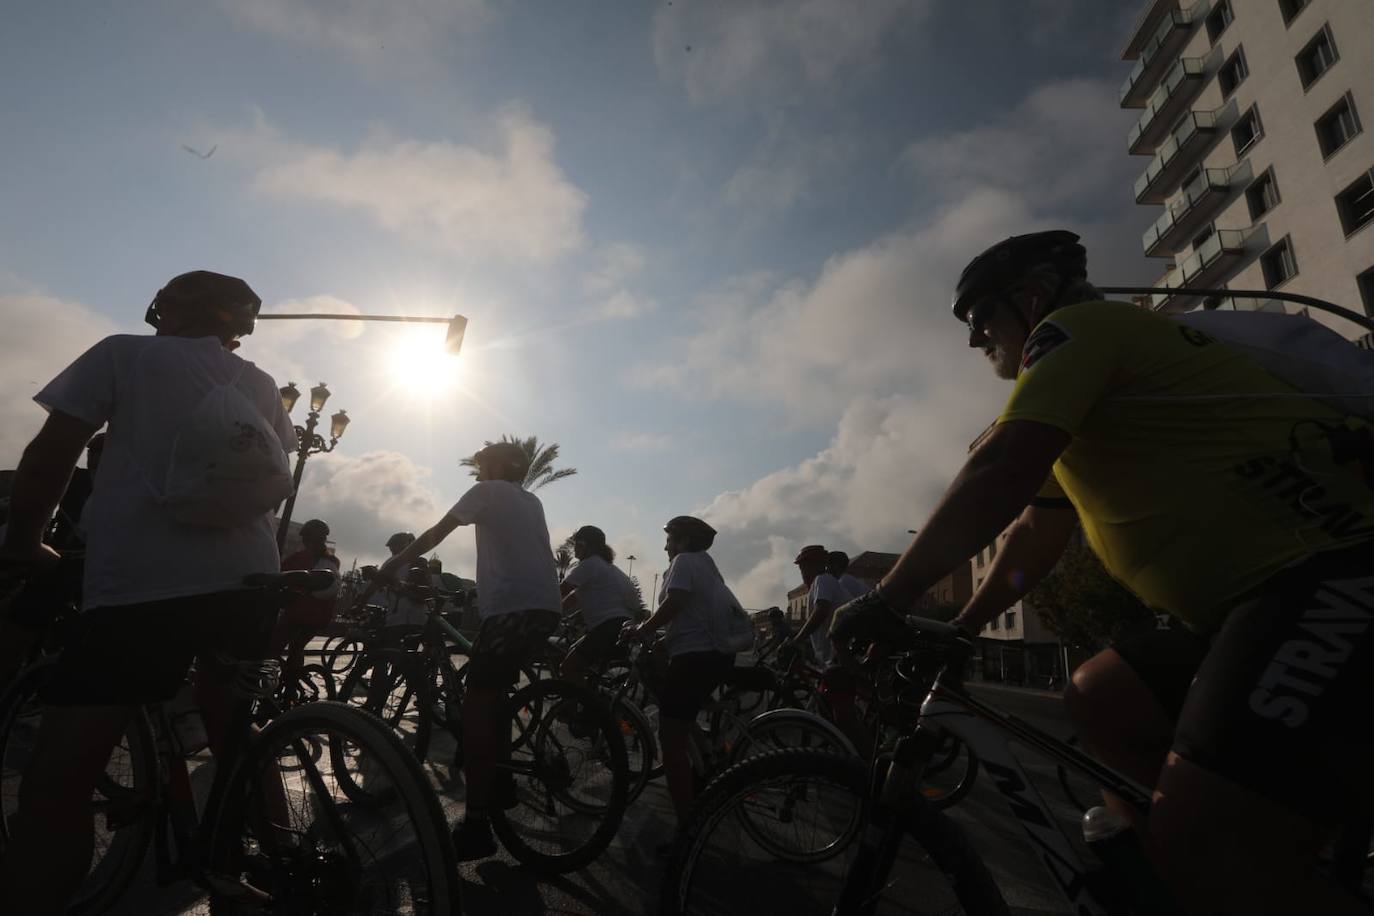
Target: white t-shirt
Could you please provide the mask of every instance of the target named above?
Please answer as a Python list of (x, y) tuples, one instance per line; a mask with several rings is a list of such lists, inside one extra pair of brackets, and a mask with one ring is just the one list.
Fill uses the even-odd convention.
[(34, 396), (39, 405), (71, 416), (97, 428), (109, 423), (107, 443), (82, 518), (88, 537), (84, 586), (85, 608), (125, 605), (239, 588), (244, 575), (279, 571), (280, 562), (271, 515), (233, 529), (178, 524), (156, 503), (151, 487), (165, 480), (175, 436), (207, 392), (238, 377), (236, 386), (268, 421), (288, 450), (296, 443), (295, 431), (283, 407), (276, 382), (266, 373), (225, 349), (217, 337), (187, 338), (168, 336), (114, 335), (97, 343)]
[(674, 557), (665, 575), (659, 598), (660, 603), (671, 589), (688, 593), (685, 606), (669, 626), (667, 632), (667, 646), (670, 657), (690, 652), (717, 651), (711, 636), (711, 624), (722, 619), (734, 599), (711, 557), (705, 552), (683, 552)]
[(873, 588), (849, 573), (845, 573), (838, 577), (839, 584), (847, 596), (847, 600), (853, 600), (866, 594)]
[[(829, 601), (834, 609), (845, 603), (848, 599), (839, 581), (830, 573), (820, 573), (813, 581), (808, 597), (808, 618), (815, 613), (818, 602)], [(829, 625), (818, 626), (810, 635), (811, 644), (817, 661), (827, 665), (832, 660), (833, 648), (828, 635)]]
[(599, 556), (593, 555), (581, 561), (569, 571), (562, 583), (576, 590), (577, 600), (587, 628), (591, 629), (609, 620), (630, 618), (630, 610), (636, 603), (636, 595), (633, 583), (625, 573)]
[(476, 526), (478, 611), (481, 619), (524, 610), (541, 609), (557, 612), (561, 609), (561, 597), (543, 508), (538, 498), (514, 483), (502, 479), (476, 483), (447, 513), (461, 524)]

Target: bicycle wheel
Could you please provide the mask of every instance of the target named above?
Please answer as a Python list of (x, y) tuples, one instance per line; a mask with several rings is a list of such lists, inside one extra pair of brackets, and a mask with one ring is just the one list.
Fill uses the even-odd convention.
[[(146, 714), (140, 709), (132, 716), (121, 741), (116, 746), (91, 799), (94, 827), (94, 847), (89, 871), (70, 902), (68, 913), (88, 916), (107, 910), (123, 893), (136, 874), (151, 840), (154, 827), (154, 784), (157, 768), (155, 740)], [(42, 707), (37, 701), (37, 692), (48, 677), (51, 661), (29, 669), (16, 679), (0, 701), (0, 854), (9, 843), (10, 820), (17, 808), (20, 785), (42, 721)]]
[(334, 642), (326, 644), (321, 653), (326, 669), (336, 681), (345, 677), (353, 668), (365, 652), (365, 643), (361, 637), (350, 635), (331, 638)]
[[(443, 811), (421, 767), (393, 731), (368, 712), (335, 702), (319, 702), (298, 707), (273, 720), (254, 741), (235, 769), (212, 833), (212, 916), (294, 913), (402, 914), (456, 916), (460, 911), (456, 862)], [(311, 749), (326, 745), (347, 747), (348, 774), (337, 772), (330, 756), (316, 757)], [(358, 783), (367, 787), (368, 803), (358, 804), (345, 786)]]
[(634, 802), (639, 796), (655, 773), (658, 756), (655, 731), (644, 712), (628, 700), (621, 698), (612, 703), (612, 712), (617, 726), (625, 741), (627, 755), (628, 781), (627, 805)]
[[(692, 815), (678, 839), (662, 887), (661, 912), (668, 914), (751, 914), (780, 911), (801, 916), (831, 914), (858, 850), (856, 820), (862, 823), (868, 794), (869, 768), (862, 760), (812, 749), (770, 751), (744, 761), (720, 776), (697, 800)], [(948, 817), (917, 800), (915, 814), (906, 824), (908, 835), (873, 901), (873, 914), (970, 914), (1000, 916), (1009, 912), (986, 866)], [(768, 825), (786, 848), (826, 851), (826, 857), (801, 861), (781, 857), (756, 843), (741, 821)]]
[(835, 725), (816, 715), (797, 709), (780, 709), (764, 713), (750, 720), (747, 724), (745, 735), (737, 742), (732, 750), (730, 765), (764, 752), (777, 749), (807, 747), (833, 751), (841, 754), (858, 755), (852, 743)]
[(513, 774), (517, 803), (509, 810), (496, 805), (491, 812), (492, 827), (506, 849), (521, 863), (545, 872), (564, 873), (586, 866), (606, 849), (618, 829), (628, 804), (629, 774), (624, 736), (604, 700), (588, 688), (558, 680), (542, 680), (518, 690), (507, 703), (512, 739), (523, 725), (526, 740), (512, 748), (510, 761), (500, 766)]
[(364, 661), (353, 669), (338, 688), (336, 697), (339, 701), (366, 709), (398, 732), (404, 745), (422, 762), (427, 756), (431, 737), (433, 712), (427, 705), (416, 685), (411, 682), (409, 672), (386, 658), (374, 657)]

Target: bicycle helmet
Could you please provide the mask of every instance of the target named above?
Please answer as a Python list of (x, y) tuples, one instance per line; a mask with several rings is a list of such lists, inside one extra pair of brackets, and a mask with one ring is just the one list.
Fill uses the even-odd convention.
[(175, 328), (192, 324), (197, 327), (208, 325), (237, 337), (249, 335), (253, 332), (261, 304), (261, 298), (241, 279), (209, 271), (199, 270), (179, 275), (170, 280), (156, 295), (145, 312), (145, 322), (157, 329), (174, 333)]
[(593, 548), (604, 546), (606, 543), (606, 537), (604, 531), (595, 526), (587, 525), (581, 527), (572, 535), (571, 540), (575, 542), (581, 542)]
[(1022, 277), (1027, 271), (1039, 264), (1049, 263), (1057, 267), (1065, 281), (1086, 276), (1086, 249), (1078, 243), (1079, 235), (1066, 230), (1050, 230), (1010, 237), (992, 246), (973, 259), (965, 268), (957, 281), (952, 306), (953, 313), (960, 322), (967, 323), (970, 310), (975, 302), (999, 294)]
[(689, 552), (709, 550), (713, 543), (717, 531), (704, 521), (696, 517), (683, 515), (675, 517), (668, 521), (663, 528), (665, 532), (673, 536), (686, 539)]
[(812, 544), (805, 547), (800, 551), (793, 561), (795, 565), (800, 565), (808, 563), (813, 564), (819, 564), (824, 566), (827, 561), (828, 554), (824, 546)]
[(330, 532), (329, 526), (322, 520), (318, 519), (311, 519), (302, 524), (300, 531), (300, 535), (303, 539), (309, 535), (316, 535), (322, 538), (327, 538)]
[(399, 532), (394, 534), (385, 542), (385, 546), (389, 549), (399, 551), (404, 549), (416, 540), (415, 534), (408, 532)]
[(838, 576), (846, 572), (850, 564), (850, 558), (846, 552), (836, 550), (828, 552), (827, 561), (827, 570), (834, 575)]
[(529, 458), (523, 449), (514, 442), (501, 441), (488, 444), (474, 455), (473, 462), (484, 470), (488, 479), (500, 479), (522, 485), (529, 470)]

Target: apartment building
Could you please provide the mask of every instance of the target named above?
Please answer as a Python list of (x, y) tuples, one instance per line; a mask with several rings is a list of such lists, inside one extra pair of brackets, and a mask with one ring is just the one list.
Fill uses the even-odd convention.
[[(1363, 122), (1374, 120), (1374, 3), (1362, 0), (1151, 0), (1145, 4), (1122, 55), (1134, 65), (1120, 88), (1120, 105), (1140, 112), (1126, 139), (1129, 153), (1142, 158), (1133, 198), (1154, 213), (1141, 241), (1145, 255), (1162, 260), (1158, 285), (1286, 291), (1318, 297), (1374, 316), (1374, 133)], [(1198, 306), (1196, 296), (1154, 296), (1152, 307), (1177, 312)], [(1315, 310), (1313, 315), (1351, 338), (1362, 337), (1364, 328)], [(1255, 308), (1263, 303), (1235, 296), (1220, 307)]]

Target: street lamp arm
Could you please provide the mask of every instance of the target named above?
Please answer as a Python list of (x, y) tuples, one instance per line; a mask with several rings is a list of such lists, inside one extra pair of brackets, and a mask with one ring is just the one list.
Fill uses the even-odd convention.
[(448, 324), (453, 318), (428, 316), (378, 315), (354, 314), (288, 313), (258, 314), (257, 320), (305, 320), (310, 319), (331, 320), (404, 322), (437, 323)]

